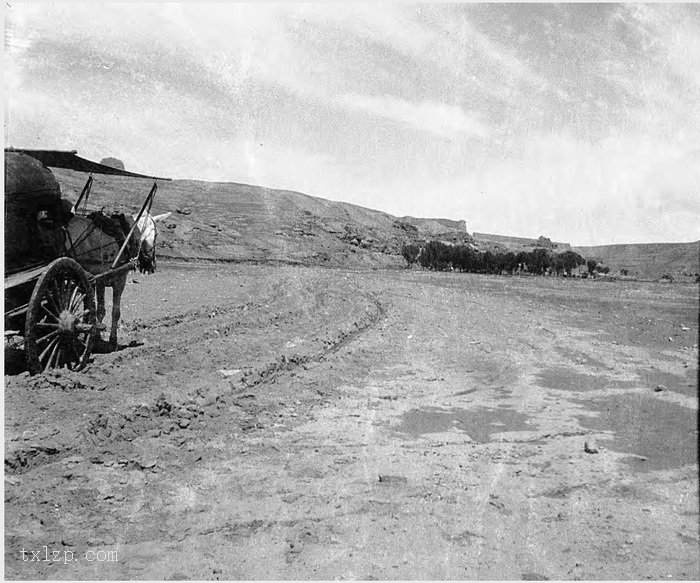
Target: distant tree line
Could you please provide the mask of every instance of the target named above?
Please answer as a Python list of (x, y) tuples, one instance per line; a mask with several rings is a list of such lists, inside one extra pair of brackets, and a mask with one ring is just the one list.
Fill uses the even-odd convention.
[(586, 261), (581, 255), (570, 250), (558, 253), (542, 248), (536, 248), (531, 251), (505, 252), (478, 251), (467, 245), (450, 245), (437, 241), (430, 241), (421, 246), (414, 244), (403, 244), (402, 254), (409, 267), (417, 263), (426, 269), (438, 271), (454, 270), (462, 272), (494, 274), (513, 274), (525, 272), (538, 275), (553, 274), (571, 276), (572, 271), (585, 264), (590, 274), (610, 271), (595, 260)]

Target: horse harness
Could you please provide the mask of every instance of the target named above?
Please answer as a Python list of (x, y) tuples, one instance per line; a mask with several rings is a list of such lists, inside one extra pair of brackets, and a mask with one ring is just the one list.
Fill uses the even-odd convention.
[[(64, 239), (68, 239), (71, 247), (64, 246), (72, 257), (77, 261), (79, 257), (115, 246), (119, 248), (123, 243), (130, 229), (125, 217), (123, 214), (117, 213), (110, 215), (105, 215), (103, 212), (97, 211), (86, 216), (89, 221), (89, 226), (73, 241), (69, 231), (64, 225), (63, 229)], [(112, 242), (94, 247), (79, 254), (75, 251), (81, 243), (83, 243), (97, 228), (109, 236), (113, 238)], [(137, 244), (131, 236), (130, 242), (127, 248), (128, 254), (131, 258), (124, 263), (131, 261), (134, 262), (139, 257), (143, 241), (139, 239)]]

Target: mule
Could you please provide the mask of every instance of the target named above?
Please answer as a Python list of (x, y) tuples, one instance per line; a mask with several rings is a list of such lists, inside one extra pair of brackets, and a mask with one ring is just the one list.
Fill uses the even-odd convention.
[[(93, 213), (87, 216), (76, 215), (71, 218), (66, 227), (66, 247), (69, 255), (77, 261), (85, 271), (93, 275), (99, 275), (109, 271), (129, 231), (136, 219), (125, 215), (105, 215), (101, 213)], [(155, 216), (146, 213), (140, 218), (117, 267), (135, 259), (140, 273), (153, 273), (156, 268), (156, 250), (157, 230), (156, 223), (165, 219), (172, 213), (167, 213)], [(97, 323), (100, 328), (106, 314), (105, 291), (106, 287), (112, 287), (111, 327), (108, 344), (110, 351), (117, 348), (117, 333), (121, 312), (121, 297), (126, 285), (128, 271), (122, 270), (111, 276), (100, 278), (95, 282), (97, 318)]]

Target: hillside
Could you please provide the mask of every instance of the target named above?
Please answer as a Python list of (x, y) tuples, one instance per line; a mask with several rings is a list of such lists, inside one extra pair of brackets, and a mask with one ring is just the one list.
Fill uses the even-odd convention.
[(460, 220), (439, 219), (423, 218), (418, 218), (410, 216), (403, 216), (400, 220), (415, 226), (424, 232), (437, 235), (453, 231), (467, 233), (466, 220)]
[[(400, 266), (404, 264), (400, 253), (402, 244), (433, 238), (436, 231), (444, 231), (446, 236), (461, 239), (469, 238), (463, 223), (439, 219), (413, 219), (414, 224), (386, 213), (346, 203), (330, 201), (300, 193), (235, 183), (214, 183), (191, 180), (160, 181), (152, 213), (173, 212), (160, 230), (160, 255), (180, 258), (241, 261), (265, 261), (322, 265), (378, 267)], [(145, 198), (152, 184), (150, 180), (96, 174), (89, 203), (93, 209), (105, 206), (133, 213)], [(61, 169), (53, 169), (65, 197), (76, 201), (87, 178), (87, 174)]]
[[(189, 180), (160, 181), (152, 213), (173, 212), (160, 230), (160, 256), (190, 259), (295, 263), (299, 264), (380, 268), (404, 266), (400, 251), (404, 243), (435, 239), (455, 243), (468, 242), (483, 250), (505, 250), (508, 246), (490, 239), (467, 234), (465, 221), (434, 218), (401, 217), (347, 203), (331, 201), (296, 192), (235, 183), (218, 183)], [(700, 242), (686, 243), (617, 245), (572, 248), (586, 258), (595, 258), (611, 268), (611, 274), (619, 274), (620, 269), (627, 269), (630, 276), (646, 279), (658, 279), (667, 272), (679, 281), (692, 281), (699, 271)], [(89, 207), (98, 208), (104, 206), (130, 212), (137, 210), (151, 188), (152, 180), (129, 177), (95, 175)], [(85, 183), (87, 174), (63, 169), (52, 169), (58, 180), (64, 197), (76, 200)]]
[(587, 258), (594, 258), (610, 267), (610, 274), (619, 274), (621, 269), (626, 269), (631, 276), (641, 279), (658, 279), (667, 274), (671, 275), (676, 281), (694, 281), (696, 274), (700, 273), (700, 241), (691, 243), (626, 244), (599, 246), (576, 247), (572, 249)]

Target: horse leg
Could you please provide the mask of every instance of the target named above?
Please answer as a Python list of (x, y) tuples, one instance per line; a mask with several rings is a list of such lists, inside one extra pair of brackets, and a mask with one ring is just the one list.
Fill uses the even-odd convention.
[(111, 347), (115, 350), (118, 346), (117, 341), (117, 330), (120, 317), (120, 309), (121, 297), (125, 287), (127, 279), (127, 274), (125, 273), (122, 275), (112, 280), (112, 287), (113, 291), (112, 300), (112, 315), (111, 330), (109, 342)]
[[(97, 284), (96, 287), (96, 316), (98, 325), (102, 324), (104, 318), (106, 314), (105, 301), (105, 286), (102, 284)], [(98, 328), (99, 332), (98, 333), (100, 340), (101, 338), (101, 329)]]

